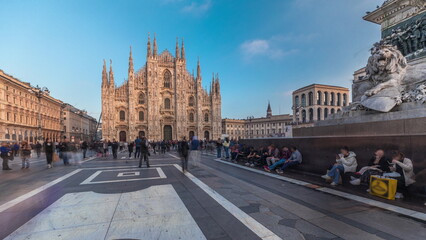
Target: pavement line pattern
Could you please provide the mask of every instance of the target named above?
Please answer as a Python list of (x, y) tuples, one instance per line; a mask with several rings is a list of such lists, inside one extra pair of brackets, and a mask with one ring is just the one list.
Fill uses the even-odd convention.
[(89, 192), (67, 193), (4, 239), (6, 240), (77, 239), (103, 240), (108, 239), (178, 239), (205, 240), (206, 238), (201, 230), (172, 185), (168, 184), (149, 187), (140, 191), (112, 194), (104, 194)]
[[(281, 238), (250, 216), (243, 211), (239, 208), (230, 202), (214, 190), (197, 178), (188, 172), (184, 174), (188, 177), (188, 178), (205, 192), (216, 201), (242, 223), (249, 229), (262, 239), (267, 240), (277, 240), (281, 239)], [(177, 164), (173, 164), (180, 172), (182, 167)], [(168, 154), (172, 156), (174, 155)]]
[(324, 187), (315, 188), (309, 187), (313, 185), (310, 183), (294, 179), (278, 175), (266, 172), (256, 169), (246, 167), (241, 165), (220, 160), (214, 158), (214, 161), (225, 164), (240, 168), (249, 171), (254, 172), (281, 180), (310, 188), (319, 191), (327, 193), (365, 204), (394, 212), (403, 215), (420, 220), (426, 221), (426, 214), (424, 213), (396, 206), (378, 201), (355, 195)]
[(0, 212), (7, 210), (7, 209), (16, 205), (43, 191), (56, 184), (82, 171), (82, 169), (77, 169), (65, 175), (42, 186), (31, 191), (0, 206)]
[(146, 180), (163, 179), (168, 177), (166, 176), (161, 168), (157, 167), (158, 168), (139, 168), (139, 170), (150, 170), (155, 169), (160, 177), (137, 178), (127, 179), (116, 180), (98, 181), (93, 181), (95, 178), (103, 172), (119, 171), (123, 171), (136, 170), (134, 169), (123, 169), (105, 170), (101, 170), (96, 172), (79, 184), (81, 185), (92, 184), (111, 183), (117, 182), (136, 181)]

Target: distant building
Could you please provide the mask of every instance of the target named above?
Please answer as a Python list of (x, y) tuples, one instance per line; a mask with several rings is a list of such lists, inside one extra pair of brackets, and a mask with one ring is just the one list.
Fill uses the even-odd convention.
[(228, 119), (224, 118), (226, 119), (222, 119), (222, 133), (228, 135), (230, 139), (242, 139), (246, 138), (245, 135), (245, 120), (239, 119)]
[(349, 88), (319, 84), (313, 84), (299, 89), (293, 92), (293, 122), (297, 124), (301, 123), (304, 124), (312, 123), (316, 121), (324, 120), (330, 114), (340, 111), (342, 107), (349, 105)]
[(84, 141), (91, 141), (95, 139), (97, 132), (97, 123), (96, 119), (88, 115), (86, 111), (78, 109), (73, 106), (69, 104), (65, 104), (63, 111), (63, 124), (64, 122), (63, 128), (64, 136), (66, 136), (69, 141), (78, 143)]
[(292, 120), (292, 116), (288, 114), (274, 115), (272, 114), (272, 110), (270, 104), (268, 104), (266, 117), (257, 118), (251, 117), (244, 119), (223, 119), (222, 124), (223, 134), (227, 134), (231, 138), (238, 139), (257, 138), (280, 137), (292, 137), (292, 128), (291, 124)]
[(32, 87), (30, 83), (24, 82), (0, 70), (0, 141), (8, 141), (12, 142), (25, 140), (31, 143), (35, 143), (38, 139), (42, 140), (48, 137), (54, 141), (59, 140), (61, 135), (61, 114), (63, 102), (57, 99), (52, 97), (47, 89), (43, 89)]

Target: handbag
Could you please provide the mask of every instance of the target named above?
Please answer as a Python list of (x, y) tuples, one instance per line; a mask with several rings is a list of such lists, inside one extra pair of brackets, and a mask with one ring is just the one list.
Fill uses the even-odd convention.
[(53, 153), (52, 158), (53, 162), (55, 162), (59, 161), (59, 157), (57, 153)]

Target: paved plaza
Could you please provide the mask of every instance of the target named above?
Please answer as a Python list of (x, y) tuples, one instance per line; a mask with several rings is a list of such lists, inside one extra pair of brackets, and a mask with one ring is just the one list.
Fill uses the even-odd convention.
[(361, 199), (350, 200), (352, 196), (332, 189), (310, 187), (301, 181), (270, 174), (217, 159), (210, 155), (203, 154), (197, 167), (191, 167), (189, 173), (182, 174), (177, 153), (172, 151), (163, 155), (151, 155), (151, 168), (137, 168), (137, 160), (127, 159), (124, 153), (120, 154), (118, 160), (92, 157), (76, 165), (66, 167), (59, 163), (53, 169), (46, 169), (43, 161), (34, 162), (29, 170), (15, 170), (1, 173), (0, 214), (0, 239), (23, 239), (208, 239), (426, 239), (424, 213), (403, 209), (392, 209), (385, 205), (374, 206), (374, 201), (363, 203)]

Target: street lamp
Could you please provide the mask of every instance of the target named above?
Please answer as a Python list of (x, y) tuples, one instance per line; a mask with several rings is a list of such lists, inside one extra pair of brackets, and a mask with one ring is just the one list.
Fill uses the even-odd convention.
[(43, 95), (49, 92), (48, 88), (44, 87), (41, 87), (41, 88), (37, 85), (36, 87), (32, 87), (32, 88), (28, 90), (36, 95), (35, 96), (38, 98), (39, 111), (38, 109), (38, 140), (42, 140), (43, 139), (42, 134), (42, 125), (41, 106), (41, 99)]

